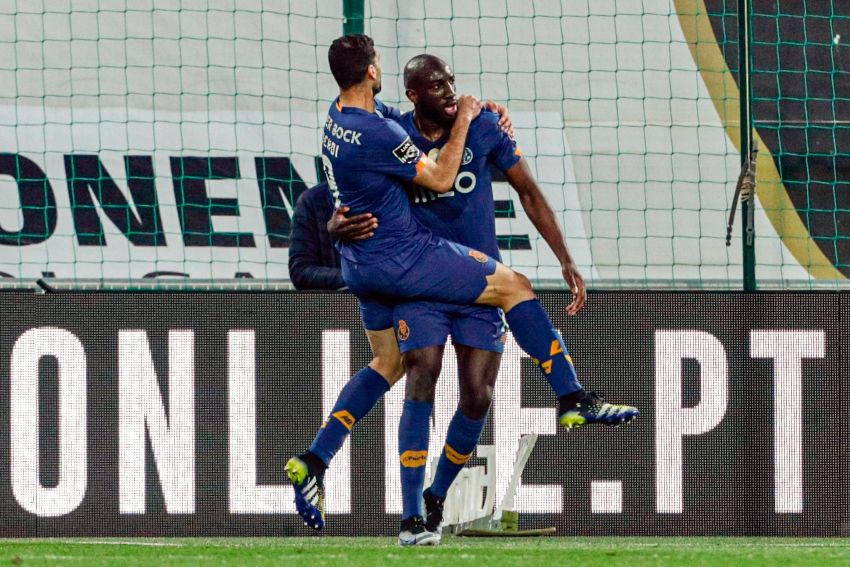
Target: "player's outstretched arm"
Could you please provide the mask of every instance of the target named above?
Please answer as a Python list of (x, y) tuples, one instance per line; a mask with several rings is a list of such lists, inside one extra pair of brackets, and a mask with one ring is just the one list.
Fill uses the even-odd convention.
[(532, 223), (547, 243), (561, 264), (563, 277), (570, 287), (574, 297), (567, 310), (570, 315), (575, 315), (580, 311), (586, 302), (586, 286), (569, 251), (559, 224), (551, 207), (543, 194), (532, 173), (525, 159), (521, 159), (505, 172), (506, 178), (519, 195), (522, 206)]
[(439, 161), (423, 160), (424, 165), (413, 179), (414, 183), (439, 193), (445, 193), (452, 189), (460, 164), (470, 123), (480, 114), (482, 107), (480, 101), (469, 95), (460, 95), (458, 102), (457, 115), (448, 141), (440, 151)]

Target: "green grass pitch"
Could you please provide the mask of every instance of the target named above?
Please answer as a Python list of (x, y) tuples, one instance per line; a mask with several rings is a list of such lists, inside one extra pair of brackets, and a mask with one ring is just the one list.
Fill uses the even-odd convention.
[(732, 538), (608, 537), (588, 538), (550, 537), (531, 539), (479, 539), (447, 537), (439, 548), (400, 548), (393, 538), (290, 537), (286, 538), (61, 539), (0, 540), (0, 565), (71, 565), (90, 566), (113, 565), (124, 567), (158, 565), (234, 565), (245, 566), (284, 565), (348, 567), (389, 565), (411, 567), (414, 560), (420, 565), (483, 565), (494, 567), (545, 565), (603, 566), (743, 566), (790, 565), (845, 566), (850, 564), (850, 540), (829, 538)]

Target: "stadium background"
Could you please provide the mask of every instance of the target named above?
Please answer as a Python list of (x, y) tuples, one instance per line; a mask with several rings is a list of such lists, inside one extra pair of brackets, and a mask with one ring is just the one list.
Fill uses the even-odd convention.
[[(42, 1), (0, 5), (0, 271), (4, 288), (32, 288), (39, 277), (52, 289), (158, 289), (161, 294), (4, 293), (0, 356), (4, 463), (0, 475), (6, 535), (299, 534), (277, 463), (305, 445), (324, 415), (320, 403), (369, 357), (350, 296), (265, 292), (288, 287), (286, 266), (289, 220), (296, 196), (319, 178), (315, 162), (321, 123), (336, 89), (325, 62), (326, 47), (345, 25), (343, 2), (182, 1), (126, 0)], [(846, 524), (844, 400), (849, 351), (841, 346), (843, 293), (709, 294), (697, 289), (739, 290), (743, 265), (738, 229), (727, 249), (724, 225), (740, 165), (737, 74), (737, 1), (474, 2), (369, 0), (362, 22), (383, 53), (384, 101), (406, 107), (398, 73), (408, 57), (427, 50), (453, 65), (461, 90), (507, 103), (515, 119), (518, 140), (555, 209), (583, 273), (594, 288), (676, 288), (688, 293), (599, 292), (578, 320), (563, 318), (564, 294), (543, 295), (589, 383), (640, 405), (645, 417), (631, 430), (543, 438), (533, 456), (518, 503), (528, 525), (558, 525), (560, 533), (839, 534)], [(844, 288), (847, 274), (846, 107), (848, 7), (840, 2), (785, 3), (753, 1), (753, 123), (762, 142), (756, 210), (756, 276), (761, 288)], [(174, 445), (165, 455), (195, 455), (195, 509), (166, 509), (162, 469), (172, 462), (146, 443), (141, 512), (137, 492), (120, 511), (119, 331), (146, 330), (159, 390), (145, 416), (171, 415), (169, 330), (195, 331), (194, 434), (184, 421), (171, 430), (176, 440), (194, 440), (192, 451)], [(657, 488), (657, 330), (701, 330), (718, 338), (728, 354), (728, 403), (721, 421), (684, 443), (684, 509), (673, 513), (660, 509)], [(233, 427), (225, 350), (225, 329), (254, 330), (256, 337), (257, 483), (271, 487), (254, 494), (261, 511), (234, 512), (230, 482), (240, 471), (227, 470)], [(350, 492), (357, 533), (392, 533), (397, 527), (380, 452), (393, 461), (383, 405), (353, 436), (350, 458)], [(777, 421), (774, 382), (795, 376), (750, 353), (753, 331), (822, 331), (823, 356), (803, 357), (800, 430)], [(559, 268), (504, 183), (499, 183), (499, 229), (505, 261), (546, 289), (559, 287)], [(494, 415), (513, 429), (554, 434), (553, 399), (517, 352), (499, 382), (522, 387), (497, 394)], [(38, 357), (45, 344), (20, 340), (63, 328), (81, 340), (88, 400), (70, 397), (87, 410), (74, 438), (89, 441), (60, 451), (61, 358), (79, 354), (72, 340)], [(801, 510), (777, 512), (776, 463), (779, 439), (800, 439)], [(622, 481), (622, 513), (590, 514), (590, 483)], [(683, 408), (706, 401), (704, 364), (682, 361)], [(13, 403), (13, 387), (37, 379), (38, 413)], [(14, 351), (38, 370), (13, 381)], [(35, 418), (39, 453), (22, 461), (21, 440), (31, 441)], [(301, 400), (290, 385), (305, 379), (316, 387)], [(328, 372), (315, 360), (348, 349)], [(167, 289), (233, 289), (231, 294), (177, 293)], [(332, 533), (355, 533), (351, 522), (332, 522)], [(615, 455), (605, 479), (590, 472)], [(485, 433), (485, 443), (498, 443), (495, 421)], [(449, 389), (457, 378), (449, 365), (442, 382)], [(519, 407), (543, 408), (528, 418)], [(555, 464), (572, 470), (565, 481)]]

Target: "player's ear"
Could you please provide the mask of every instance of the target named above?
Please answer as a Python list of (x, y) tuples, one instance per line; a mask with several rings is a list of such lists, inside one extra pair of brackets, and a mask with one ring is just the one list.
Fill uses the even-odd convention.
[(418, 99), (417, 92), (412, 89), (406, 89), (405, 93), (408, 99), (415, 105)]
[(372, 64), (371, 63), (367, 69), (367, 75), (370, 79), (374, 80), (377, 79), (378, 75), (378, 71), (376, 66)]

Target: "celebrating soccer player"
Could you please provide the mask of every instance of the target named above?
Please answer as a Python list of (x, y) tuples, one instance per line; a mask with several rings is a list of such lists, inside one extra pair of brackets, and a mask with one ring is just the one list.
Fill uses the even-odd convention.
[[(360, 301), (361, 315), (371, 343), (393, 340), (393, 309), (396, 304), (418, 299), (467, 305), (474, 303), (502, 308), (518, 343), (536, 361), (558, 397), (560, 422), (566, 427), (595, 422), (618, 424), (637, 416), (635, 407), (609, 405), (581, 388), (565, 346), (533, 293), (528, 279), (479, 251), (436, 236), (415, 219), (401, 183), (407, 181), (444, 195), (455, 188), (455, 177), (462, 162), (467, 134), (481, 107), (472, 97), (446, 98), (442, 111), (447, 119), (453, 118), (450, 134), (440, 150), (439, 162), (425, 156), (398, 124), (381, 116), (374, 96), (380, 89), (380, 59), (369, 37), (360, 35), (339, 37), (330, 48), (329, 59), (332, 72), (340, 87), (340, 96), (332, 105), (323, 131), (322, 158), (328, 181), (337, 203), (349, 207), (353, 213), (371, 212), (381, 221), (371, 238), (341, 244), (343, 278)], [(330, 417), (308, 453), (290, 460), (286, 470), (296, 489), (296, 506), (307, 524), (319, 529), (323, 523), (321, 505), (321, 478), (328, 461), (352, 427), (387, 390), (387, 381), (369, 366), (360, 371), (344, 389)], [(422, 435), (400, 440), (402, 464), (416, 465), (427, 444), (429, 404), (407, 399), (402, 420), (412, 430), (425, 430), (422, 449)], [(575, 314), (585, 302), (584, 284), (571, 260), (564, 267), (564, 275), (575, 296), (568, 311)], [(417, 518), (415, 504), (402, 525), (413, 536), (411, 543), (425, 543), (427, 530)]]
[[(402, 536), (411, 542), (438, 537), (444, 501), (450, 486), (471, 455), (485, 425), (503, 349), (504, 329), (501, 309), (482, 305), (464, 306), (448, 303), (412, 302), (398, 305), (395, 310), (395, 326), (407, 376), (404, 407), (399, 429), (403, 507)], [(410, 192), (414, 216), (437, 235), (470, 247), (496, 259), (500, 257), (495, 226), (495, 204), (492, 188), (491, 165), (501, 170), (516, 191), (530, 219), (558, 258), (568, 282), (573, 283), (580, 278), (553, 213), (513, 138), (497, 128), (496, 115), (485, 111), (471, 123), (460, 169), (451, 191), (441, 195), (415, 185)], [(419, 149), (436, 159), (455, 120), (455, 114), (446, 111), (456, 100), (455, 79), (449, 66), (437, 57), (425, 54), (412, 58), (403, 69), (406, 94), (416, 108), (402, 117), (400, 123)], [(452, 419), (432, 485), (424, 493), (426, 516), (423, 529), (416, 529), (422, 522), (422, 493), (425, 471), (419, 460), (405, 460), (404, 454), (427, 455), (429, 426), (436, 384), (441, 369), (444, 346), (449, 333), (453, 339), (458, 360), (460, 387), (459, 407)], [(569, 426), (581, 420), (565, 416), (564, 425)], [(553, 342), (554, 352), (562, 346)]]

